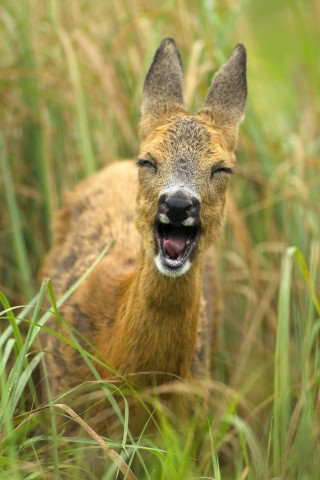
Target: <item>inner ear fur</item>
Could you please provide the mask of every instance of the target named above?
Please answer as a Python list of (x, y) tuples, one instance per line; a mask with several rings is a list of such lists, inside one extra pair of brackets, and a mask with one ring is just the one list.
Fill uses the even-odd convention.
[(180, 113), (185, 112), (183, 96), (183, 76), (182, 65), (180, 55), (173, 38), (164, 38), (161, 43), (155, 54), (153, 61), (150, 67), (145, 80), (143, 89), (141, 109), (140, 133), (143, 139), (155, 128), (168, 120), (170, 117)]

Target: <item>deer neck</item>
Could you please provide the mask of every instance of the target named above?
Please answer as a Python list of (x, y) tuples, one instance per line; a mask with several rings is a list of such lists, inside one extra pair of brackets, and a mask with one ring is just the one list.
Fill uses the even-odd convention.
[[(167, 382), (171, 378), (176, 376), (184, 378), (188, 375), (190, 365), (195, 348), (200, 306), (201, 284), (201, 268), (195, 266), (183, 276), (174, 278), (167, 277), (158, 271), (154, 263), (147, 260), (141, 251), (138, 267), (127, 283), (123, 297), (119, 303), (120, 307), (117, 316), (115, 337), (113, 344), (112, 364), (123, 374), (141, 372), (163, 372)], [(158, 373), (153, 379), (157, 378), (157, 383), (165, 381), (162, 374)]]

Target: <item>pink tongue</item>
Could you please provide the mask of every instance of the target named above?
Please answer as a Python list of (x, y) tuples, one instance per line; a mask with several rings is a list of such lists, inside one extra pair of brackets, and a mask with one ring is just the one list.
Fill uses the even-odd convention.
[(181, 238), (182, 239), (178, 238), (174, 239), (168, 239), (163, 241), (163, 245), (164, 249), (171, 259), (176, 259), (180, 257), (183, 252), (185, 247), (185, 239)]

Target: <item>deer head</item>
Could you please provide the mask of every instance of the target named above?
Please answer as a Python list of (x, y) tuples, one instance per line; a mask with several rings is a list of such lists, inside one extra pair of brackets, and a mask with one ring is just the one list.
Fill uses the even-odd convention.
[(158, 270), (163, 274), (171, 277), (184, 275), (195, 265), (200, 262), (206, 249), (214, 242), (221, 230), (225, 215), (225, 195), (235, 160), (234, 152), (236, 145), (239, 125), (243, 117), (247, 93), (246, 74), (246, 51), (243, 45), (237, 45), (229, 59), (214, 77), (205, 102), (203, 106), (195, 116), (188, 115), (184, 107), (183, 98), (183, 78), (180, 55), (173, 39), (167, 38), (161, 41), (145, 80), (142, 99), (140, 132), (143, 139), (137, 162), (139, 169), (139, 183), (136, 210), (136, 224), (142, 238), (143, 251), (146, 257), (154, 262)]

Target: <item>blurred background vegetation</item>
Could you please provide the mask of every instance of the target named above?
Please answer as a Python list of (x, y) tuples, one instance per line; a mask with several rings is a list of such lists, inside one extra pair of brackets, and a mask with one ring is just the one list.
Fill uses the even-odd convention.
[(184, 59), (186, 102), (194, 112), (204, 99), (213, 73), (227, 57), (237, 42), (243, 42), (248, 48), (249, 103), (246, 120), (242, 128), (239, 152), (239, 179), (233, 182), (235, 201), (252, 243), (297, 244), (307, 253), (311, 237), (315, 236), (319, 207), (317, 200), (319, 184), (317, 155), (319, 151), (319, 77), (318, 50), (320, 13), (317, 1), (272, 2), (268, 1), (164, 1), (160, 7), (153, 2), (135, 1), (71, 1), (67, 3), (56, 0), (37, 2), (30, 0), (14, 3), (4, 0), (0, 9), (1, 107), (0, 117), (2, 170), (1, 187), (0, 287), (16, 302), (29, 299), (35, 291), (34, 280), (45, 252), (51, 243), (50, 231), (53, 211), (62, 204), (63, 193), (83, 177), (116, 158), (133, 157), (137, 154), (138, 142), (137, 132), (140, 96), (144, 77), (157, 45), (164, 36), (174, 36)]
[[(138, 147), (139, 102), (144, 78), (155, 50), (164, 36), (174, 37), (181, 51), (185, 74), (185, 98), (190, 111), (196, 111), (204, 99), (213, 74), (230, 54), (235, 44), (241, 42), (247, 46), (249, 96), (245, 122), (241, 127), (236, 174), (233, 179), (229, 199), (229, 219), (219, 251), (219, 269), (225, 305), (214, 376), (250, 402), (249, 414), (258, 438), (264, 439), (263, 455), (270, 457), (270, 477), (315, 479), (320, 470), (319, 433), (319, 369), (317, 332), (320, 253), (319, 217), (320, 213), (320, 79), (319, 56), (320, 34), (320, 3), (316, 0), (277, 1), (273, 0), (164, 0), (160, 2), (141, 0), (68, 0), (24, 0), (17, 2), (1, 0), (0, 12), (0, 289), (13, 305), (24, 305), (38, 291), (37, 275), (44, 256), (50, 245), (53, 213), (63, 202), (64, 193), (80, 180), (115, 159), (136, 157)], [(259, 478), (245, 469), (249, 465), (240, 462), (242, 466), (232, 471), (231, 478)], [(281, 407), (278, 381), (284, 371), (288, 397)], [(278, 406), (284, 413), (283, 431), (272, 433), (272, 421), (277, 422)], [(285, 325), (285, 340), (280, 330), (279, 326)], [(291, 246), (298, 247), (298, 254), (287, 248)], [(231, 411), (239, 403), (233, 398)]]

